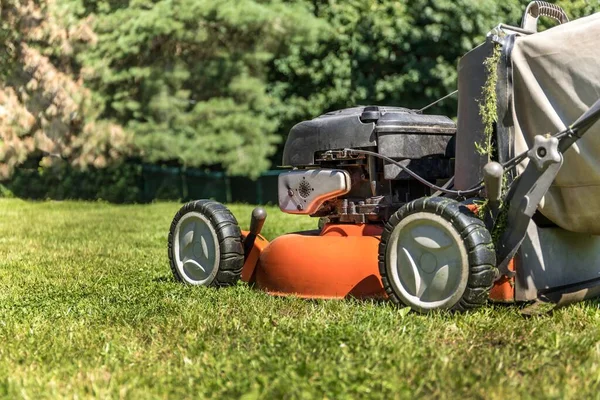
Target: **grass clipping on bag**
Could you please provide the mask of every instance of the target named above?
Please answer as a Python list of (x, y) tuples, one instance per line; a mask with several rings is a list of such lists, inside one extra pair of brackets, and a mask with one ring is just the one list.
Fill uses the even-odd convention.
[[(482, 119), (484, 127), (484, 137), (481, 143), (475, 143), (475, 148), (478, 153), (483, 156), (487, 155), (488, 161), (493, 158), (494, 148), (492, 140), (497, 120), (497, 96), (496, 89), (498, 78), (497, 72), (501, 54), (501, 46), (495, 43), (492, 53), (484, 62), (487, 77), (485, 84), (482, 88), (482, 98), (479, 104), (479, 114)], [(494, 243), (497, 244), (507, 224), (507, 213), (508, 209), (503, 200), (500, 205), (500, 210), (491, 233)], [(480, 219), (485, 220), (485, 215), (489, 212), (488, 199), (479, 201), (477, 215)], [(504, 199), (508, 186), (507, 177), (504, 176), (502, 182), (502, 199)]]
[(485, 85), (482, 88), (483, 99), (479, 103), (479, 115), (481, 116), (484, 127), (484, 137), (482, 143), (475, 143), (475, 150), (481, 155), (487, 155), (488, 159), (492, 159), (493, 149), (492, 141), (495, 124), (497, 121), (497, 102), (496, 87), (498, 78), (497, 75), (497, 68), (501, 55), (500, 45), (495, 44), (491, 56), (484, 61), (487, 76)]

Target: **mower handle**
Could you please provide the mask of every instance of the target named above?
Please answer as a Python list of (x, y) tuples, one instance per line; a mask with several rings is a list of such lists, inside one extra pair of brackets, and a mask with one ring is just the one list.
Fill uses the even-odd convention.
[(527, 31), (537, 32), (537, 24), (539, 17), (543, 16), (556, 20), (559, 24), (563, 24), (569, 22), (569, 20), (564, 10), (559, 6), (543, 1), (531, 1), (529, 4), (524, 14), (521, 27)]
[(600, 117), (600, 98), (581, 116), (573, 123), (565, 133), (565, 137), (561, 141), (559, 148), (561, 152), (565, 151), (594, 125)]

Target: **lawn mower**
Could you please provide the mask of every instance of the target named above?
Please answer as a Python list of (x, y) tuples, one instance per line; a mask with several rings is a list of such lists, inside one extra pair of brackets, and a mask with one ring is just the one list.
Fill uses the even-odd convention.
[[(423, 313), (441, 309), (461, 311), (484, 305), (489, 299), (504, 302), (540, 300), (564, 303), (600, 294), (600, 164), (596, 161), (600, 148), (600, 73), (596, 42), (600, 34), (600, 14), (569, 22), (562, 8), (538, 1), (529, 4), (520, 27), (500, 24), (489, 33), (485, 42), (462, 57), (458, 67), (458, 123), (446, 116), (429, 115), (420, 110), (382, 106), (362, 106), (331, 112), (293, 127), (286, 140), (282, 164), (289, 169), (278, 176), (278, 204), (282, 212), (319, 217), (319, 229), (282, 235), (270, 242), (260, 235), (267, 213), (259, 206), (252, 212), (249, 231), (242, 231), (228, 208), (210, 199), (187, 202), (175, 215), (167, 238), (170, 266), (176, 279), (188, 284), (218, 287), (232, 285), (240, 279), (273, 295), (293, 295), (305, 298), (385, 298)], [(553, 18), (559, 24), (545, 31), (537, 32), (538, 17)]]

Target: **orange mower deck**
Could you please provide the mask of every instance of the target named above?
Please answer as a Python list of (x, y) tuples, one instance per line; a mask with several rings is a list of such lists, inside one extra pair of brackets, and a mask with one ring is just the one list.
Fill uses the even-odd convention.
[(304, 298), (338, 299), (347, 297), (366, 298), (381, 298), (386, 296), (380, 278), (378, 264), (378, 249), (382, 227), (370, 225), (327, 224), (318, 235), (310, 232), (283, 235), (270, 242), (259, 236), (255, 242), (253, 250), (245, 262), (242, 274), (242, 280), (255, 284), (257, 288), (274, 295), (294, 295)]

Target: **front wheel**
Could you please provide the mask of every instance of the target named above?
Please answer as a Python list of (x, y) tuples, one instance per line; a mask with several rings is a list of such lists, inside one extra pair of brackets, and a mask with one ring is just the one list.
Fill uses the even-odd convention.
[(418, 199), (407, 204), (396, 212), (385, 225), (379, 248), (379, 268), (385, 290), (393, 302), (406, 305), (419, 312), (427, 312), (438, 309), (445, 309), (462, 311), (480, 306), (486, 302), (496, 275), (496, 258), (491, 236), (481, 220), (463, 205), (451, 199), (435, 197)]
[(244, 261), (244, 256), (240, 230), (236, 219), (227, 208), (218, 202), (207, 200), (199, 200), (187, 203), (176, 214), (171, 224), (168, 240), (168, 255), (172, 272), (176, 280), (192, 285), (211, 286), (219, 287), (234, 285), (240, 277)]

